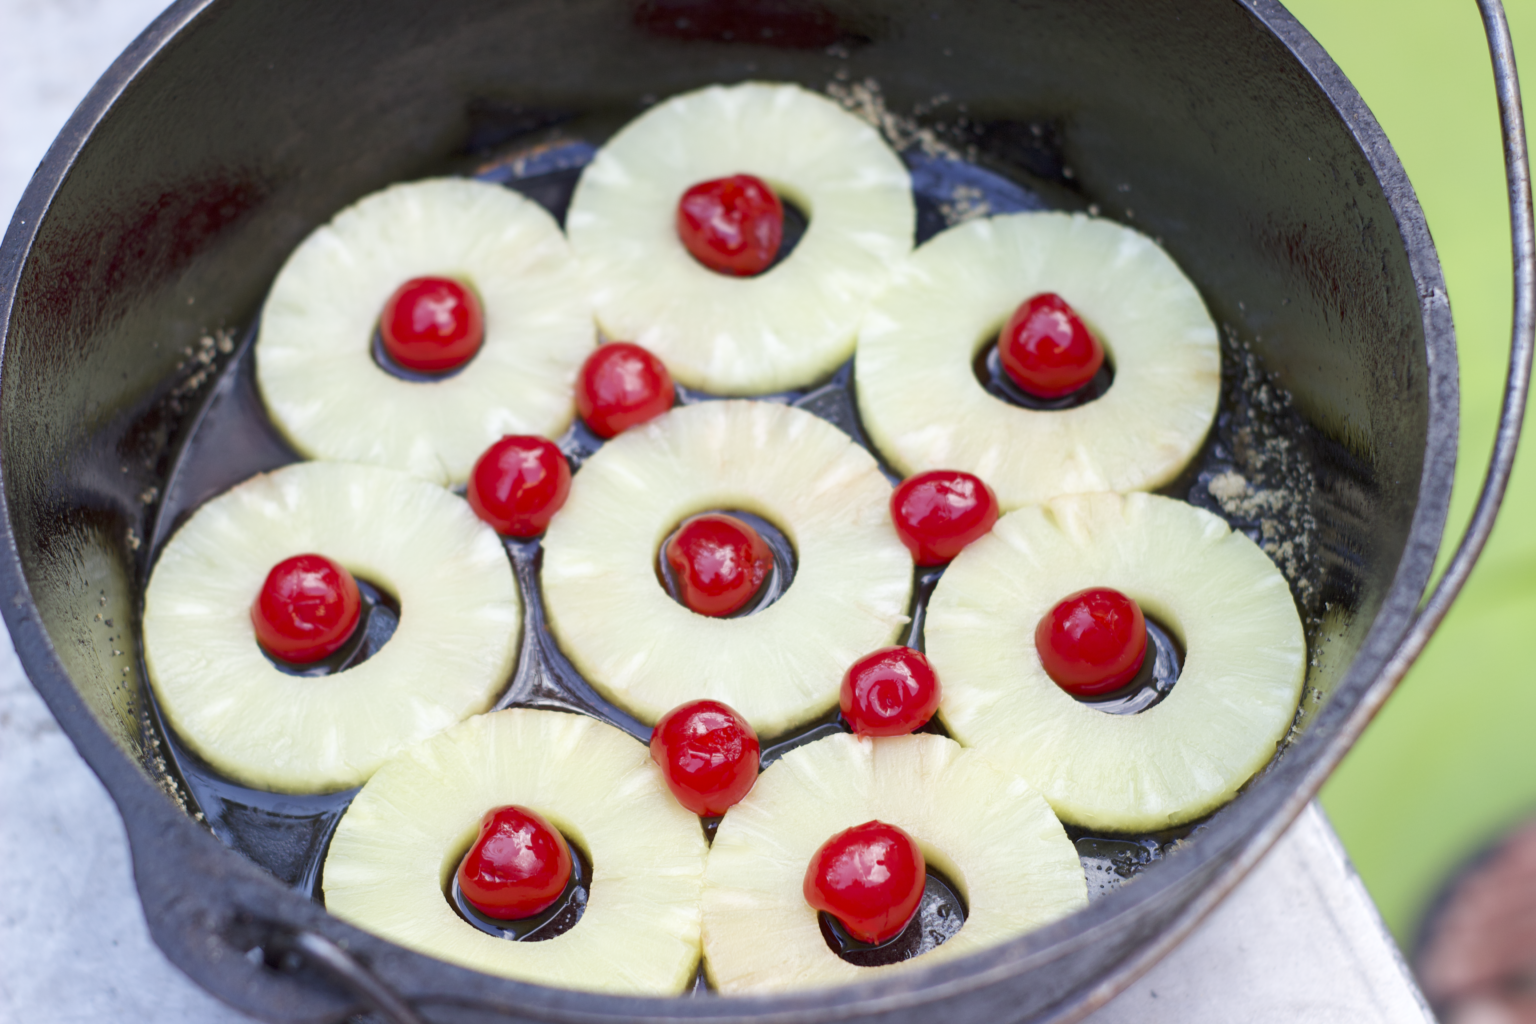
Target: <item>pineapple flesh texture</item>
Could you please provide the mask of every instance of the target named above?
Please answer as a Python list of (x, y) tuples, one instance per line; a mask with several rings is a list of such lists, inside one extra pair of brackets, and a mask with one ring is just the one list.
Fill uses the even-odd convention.
[[(551, 628), (576, 667), (609, 699), (650, 724), (682, 702), (702, 697), (724, 702), (746, 717), (760, 735), (772, 736), (836, 706), (842, 675), (857, 658), (893, 641), (907, 618), (913, 565), (889, 518), (890, 487), (871, 455), (833, 425), (806, 412), (773, 403), (733, 400), (680, 407), (607, 443), (575, 476), (567, 503), (554, 518), (545, 537), (542, 582)], [(686, 517), (709, 510), (738, 510), (762, 516), (785, 532), (798, 560), (793, 582), (774, 604), (735, 619), (696, 614), (670, 597), (657, 578), (656, 559), (663, 541)]]
[[(878, 449), (905, 474), (950, 468), (974, 473), (992, 486), (1005, 510), (1071, 493), (1149, 491), (1173, 479), (1198, 449), (1214, 418), (1220, 385), (1220, 357), (1216, 330), (1193, 284), (1152, 240), (1131, 229), (1082, 215), (1023, 213), (964, 223), (933, 238), (907, 260), (863, 321), (858, 341), (856, 387), (862, 418)], [(1115, 378), (1104, 396), (1073, 409), (1037, 410), (1014, 406), (984, 391), (972, 363), (1023, 301), (1045, 291), (1061, 294), (1103, 344)]]
[[(1062, 917), (1087, 905), (1085, 877), (1076, 850), (1042, 796), (1026, 782), (944, 737), (928, 734), (862, 740), (840, 733), (791, 751), (763, 773), (751, 793), (725, 815), (710, 851), (703, 902), (705, 967), (711, 982), (723, 993), (771, 992), (852, 983), (928, 966), (995, 945)], [(928, 861), (958, 885), (969, 912), (958, 934), (917, 959), (879, 967), (858, 967), (843, 960), (829, 948), (820, 931), (817, 914), (804, 900), (801, 883), (814, 851), (835, 833), (875, 818), (913, 835)]]
[[(584, 716), (532, 709), (512, 709), (476, 717), (409, 750), (380, 769), (352, 803), (338, 827), (323, 868), (326, 910), (358, 927), (418, 952), (479, 971), (549, 986), (617, 994), (678, 995), (693, 982), (700, 956), (700, 897), (707, 847), (698, 819), (673, 800), (645, 747), (617, 729)], [(512, 803), (540, 813), (589, 856), (593, 872), (585, 912), (571, 929), (543, 942), (516, 942), (483, 933), (459, 917), (447, 894), (453, 873), (475, 839), (484, 813)]]
[[(335, 463), (301, 463), (251, 479), (201, 507), (167, 544), (148, 583), (143, 624), (146, 666), (161, 707), (180, 738), (219, 772), (246, 785), (279, 792), (326, 792), (357, 786), (394, 753), (488, 707), (513, 673), (521, 624), (519, 593), (501, 543), (461, 499), (435, 485), (393, 470)], [(260, 651), (251, 621), (251, 607), (273, 565), (293, 555), (323, 554), (396, 597), (401, 611), (398, 629), (379, 652), (361, 664), (322, 678), (293, 677), (278, 670)]]
[[(1296, 713), (1305, 670), (1306, 643), (1287, 582), (1258, 546), (1208, 512), (1171, 499), (1144, 494), (1073, 496), (1011, 513), (952, 563), (933, 594), (925, 631), (927, 653), (944, 686), (940, 715), (953, 736), (1037, 785), (1064, 822), (1117, 831), (1155, 831), (1188, 822), (1221, 806), (1274, 756)], [(1171, 630), (1187, 650), (1182, 670), (1169, 696), (1140, 714), (1106, 714), (1062, 691), (1044, 671), (1033, 644), (1036, 624), (1059, 600), (1087, 587), (1119, 589)]]
[[(912, 248), (916, 216), (908, 172), (876, 130), (826, 98), (792, 85), (749, 83), (708, 88), (672, 98), (639, 116), (609, 141), (581, 176), (565, 223), (572, 245), (586, 273), (599, 324), (607, 337), (638, 342), (658, 355), (679, 383), (718, 394), (760, 394), (806, 385), (826, 376), (851, 355), (860, 317), (893, 268)], [(804, 212), (809, 226), (792, 253), (778, 265), (752, 278), (715, 273), (692, 258), (676, 234), (678, 199), (694, 184), (742, 173), (755, 175)]]
[[(557, 436), (574, 420), (574, 381), (579, 368), (596, 343), (596, 331), (576, 264), (559, 226), (543, 208), (505, 188), (464, 179), (434, 179), (393, 186), (364, 198), (312, 233), (287, 259), (264, 306), (256, 350), (257, 380), (272, 420), (295, 448), (308, 457), (388, 466), (446, 485), (465, 482), (477, 457), (491, 444), (508, 433)], [(442, 275), (467, 283), (482, 302), (485, 336), (479, 352), (458, 372), (430, 381), (407, 380), (388, 373), (373, 359), (373, 338), (385, 301), (407, 279)]]

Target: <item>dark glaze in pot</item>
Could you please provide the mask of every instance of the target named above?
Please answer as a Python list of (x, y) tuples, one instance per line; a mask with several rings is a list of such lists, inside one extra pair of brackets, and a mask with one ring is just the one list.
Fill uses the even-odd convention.
[[(177, 4), (124, 55), (78, 110), (26, 193), (0, 255), (5, 616), (28, 674), (123, 811), (151, 933), (175, 963), (226, 1001), (272, 1021), (339, 1021), (368, 1002), (338, 982), (362, 964), (435, 1021), (1068, 1020), (1101, 1003), (1209, 909), (1301, 809), (1392, 686), (1382, 672), (1409, 623), (1441, 539), (1456, 444), (1456, 355), (1442, 278), (1421, 214), (1393, 153), (1354, 90), (1305, 32), (1271, 0), (1064, 0), (960, 5), (797, 0), (581, 0), (577, 2), (193, 0)], [(392, 181), (470, 169), (540, 131), (600, 141), (654, 99), (706, 84), (756, 78), (845, 85), (873, 77), (898, 113), (949, 96), (923, 123), (1063, 208), (1095, 207), (1160, 239), (1198, 285), (1228, 340), (1226, 372), (1255, 397), (1252, 415), (1288, 417), (1270, 426), (1298, 480), (1286, 539), (1309, 546), (1305, 573), (1293, 573), (1314, 657), (1293, 737), (1275, 763), (1174, 855), (1074, 917), (964, 960), (842, 989), (769, 998), (646, 1000), (573, 993), (494, 979), (413, 954), (350, 928), (220, 844), (195, 819), (146, 713), (136, 627), (160, 503), (207, 497), (164, 494), (169, 469), (228, 353), (211, 332), (249, 326), (278, 267), (297, 241), (347, 203)], [(1254, 471), (1277, 451), (1246, 449), (1235, 434), (1232, 465)], [(275, 438), (240, 434), (221, 440), (255, 459)]]

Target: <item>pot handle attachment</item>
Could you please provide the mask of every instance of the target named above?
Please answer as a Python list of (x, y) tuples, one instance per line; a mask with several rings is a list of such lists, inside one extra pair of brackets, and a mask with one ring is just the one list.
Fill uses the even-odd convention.
[(1491, 533), (1512, 470), (1529, 393), (1536, 322), (1536, 230), (1533, 226), (1531, 171), (1516, 64), (1505, 12), (1501, 0), (1477, 0), (1489, 46), (1502, 131), (1511, 225), (1514, 272), (1513, 326), (1506, 384), (1493, 450), (1474, 513), (1440, 580), (1421, 607), (1384, 670), (1385, 693), (1393, 690), (1421, 652), (1466, 582)]
[(427, 1024), (405, 1000), (381, 979), (338, 944), (315, 931), (307, 930), (290, 931), (274, 929), (269, 941), (273, 947), (272, 952), (280, 956), (296, 956), (313, 966), (343, 988), (350, 991), (386, 1024)]

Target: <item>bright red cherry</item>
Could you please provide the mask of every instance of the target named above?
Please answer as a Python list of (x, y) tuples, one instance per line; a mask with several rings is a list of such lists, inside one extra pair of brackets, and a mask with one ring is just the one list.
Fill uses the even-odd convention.
[(655, 726), (650, 739), (651, 756), (661, 768), (669, 789), (683, 807), (700, 816), (719, 816), (745, 796), (755, 783), (759, 768), (760, 743), (751, 725), (728, 705), (710, 700), (698, 700), (683, 704), (664, 715)]
[(900, 935), (920, 905), (927, 873), (924, 857), (914, 840), (904, 830), (875, 820), (846, 830), (826, 841), (812, 857), (803, 882), (803, 896), (812, 908), (835, 916), (855, 939), (867, 943), (881, 943)]
[(594, 432), (605, 438), (610, 438), (631, 427), (654, 418), (670, 409), (675, 399), (672, 377), (660, 360), (646, 349), (629, 342), (613, 342), (601, 346), (586, 360), (579, 374), (576, 389), (577, 411)]
[(667, 542), (662, 552), (679, 589), (678, 597), (685, 606), (700, 614), (717, 617), (728, 615), (740, 609), (756, 595), (773, 567), (772, 552), (760, 535), (747, 523), (728, 515), (713, 513), (691, 517)]
[(478, 837), (458, 867), (457, 878), (465, 899), (486, 916), (500, 920), (523, 919), (539, 913), (553, 904), (564, 891), (572, 873), (571, 852), (563, 835), (538, 813), (514, 804), (489, 810), (482, 818)]
[(1043, 400), (1063, 397), (1087, 385), (1097, 373), (1105, 359), (1104, 347), (1087, 328), (1071, 306), (1056, 293), (1042, 293), (1029, 298), (1018, 307), (1001, 332), (998, 344), (1000, 359), (1007, 374), (1023, 390)]
[(938, 679), (926, 657), (920, 652), (906, 646), (893, 646), (880, 649), (856, 661), (843, 677), (840, 694), (840, 706), (843, 715), (858, 736), (893, 736), (911, 733), (929, 720), (938, 708), (941, 693)]
[(1092, 588), (1069, 595), (1042, 617), (1035, 630), (1035, 643), (1042, 664), (1049, 676), (1065, 691), (1075, 696), (1090, 697), (1110, 693), (1131, 681), (1140, 669), (1147, 649), (1147, 632), (1143, 613), (1134, 600), (1111, 588)]
[(784, 217), (781, 200), (766, 183), (751, 175), (740, 174), (698, 183), (686, 191), (679, 201), (676, 222), (679, 238), (692, 256), (709, 269), (734, 276), (753, 276), (765, 270), (775, 261), (782, 239)]
[(533, 537), (543, 533), (552, 517), (564, 505), (573, 479), (568, 463), (558, 447), (544, 437), (505, 436), (495, 443), (477, 460), (468, 482), (466, 497), (476, 514), (502, 535), (521, 538)]
[(278, 563), (269, 573), (250, 611), (258, 642), (270, 654), (288, 662), (304, 664), (321, 660), (345, 645), (360, 620), (361, 602), (358, 588), (351, 574), (336, 562), (318, 554), (300, 554)]
[(385, 304), (379, 326), (385, 350), (394, 361), (407, 369), (427, 373), (438, 373), (457, 368), (467, 362), (478, 352), (484, 337), (483, 316), (478, 298), (460, 282), (447, 278), (423, 277), (411, 279), (397, 289)]
[(988, 532), (999, 517), (999, 506), (993, 491), (976, 476), (961, 471), (934, 470), (910, 477), (896, 488), (891, 499), (892, 517), (899, 537), (912, 552), (915, 562), (921, 566), (941, 565), (950, 561), (966, 546)]

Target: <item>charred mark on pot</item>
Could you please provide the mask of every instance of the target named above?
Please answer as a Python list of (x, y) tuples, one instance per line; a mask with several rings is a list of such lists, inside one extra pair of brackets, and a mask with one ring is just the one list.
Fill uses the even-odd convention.
[(850, 50), (872, 41), (870, 25), (854, 26), (820, 3), (791, 0), (642, 0), (634, 5), (633, 24), (643, 32), (680, 40), (764, 45), (783, 49), (822, 49), (836, 45)]
[[(106, 315), (103, 304), (128, 302), (157, 282), (178, 273), (228, 234), (229, 229), (261, 206), (272, 190), (267, 182), (252, 174), (234, 174), (181, 181), (162, 187), (157, 193), (108, 207), (109, 215), (42, 235), (32, 264), (42, 274), (31, 291), (40, 296), (51, 317), (64, 317), (77, 324)], [(97, 305), (88, 309), (80, 305), (94, 300)]]

